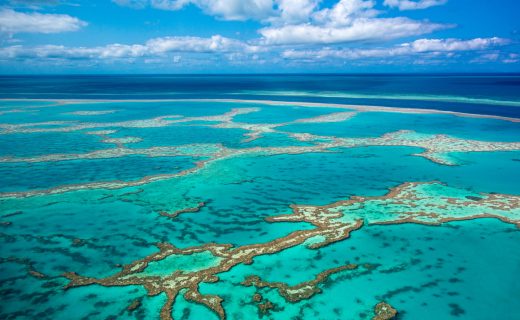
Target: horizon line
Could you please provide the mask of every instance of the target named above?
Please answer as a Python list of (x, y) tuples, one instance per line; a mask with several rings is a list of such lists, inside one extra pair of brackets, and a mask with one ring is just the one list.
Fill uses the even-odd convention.
[(336, 73), (326, 72), (290, 72), (286, 73), (282, 72), (276, 73), (196, 73), (8, 73), (4, 74), (0, 73), (0, 77), (41, 77), (64, 76), (270, 76), (274, 75), (289, 76), (314, 75), (319, 76), (374, 76), (397, 75), (437, 75), (446, 76), (469, 75), (516, 75), (520, 76), (520, 71), (507, 72), (495, 71), (488, 72), (354, 72), (350, 73), (340, 72)]

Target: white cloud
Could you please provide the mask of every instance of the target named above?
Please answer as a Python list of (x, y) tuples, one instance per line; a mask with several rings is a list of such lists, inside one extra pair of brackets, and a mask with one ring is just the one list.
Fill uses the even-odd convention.
[[(194, 5), (202, 9), (206, 14), (227, 20), (245, 20), (249, 19), (262, 20), (266, 22), (290, 24), (300, 23), (308, 21), (314, 13), (318, 11), (318, 7), (322, 0), (113, 0), (116, 4), (136, 8), (144, 8), (148, 6), (158, 9), (167, 10), (179, 10), (189, 5)], [(327, 9), (321, 10), (324, 12), (333, 12), (339, 14), (357, 11), (368, 4), (372, 8), (374, 5), (373, 0), (340, 0), (333, 10)], [(345, 12), (340, 12), (343, 6)]]
[(9, 34), (24, 33), (57, 33), (71, 31), (75, 31), (88, 24), (87, 23), (69, 15), (61, 14), (44, 14), (35, 12), (29, 13), (18, 12), (11, 9), (0, 9), (0, 32)]
[(312, 14), (317, 8), (321, 0), (276, 0), (274, 4), (276, 11), (272, 11), (274, 16), (267, 20), (270, 21), (268, 22), (277, 24), (279, 23), (288, 24), (303, 23), (309, 21)]
[(417, 40), (410, 44), (410, 45), (414, 52), (441, 51), (439, 52), (453, 51), (457, 51), (480, 50), (488, 48), (494, 46), (504, 45), (510, 42), (506, 39), (494, 37), (492, 38), (477, 38), (469, 40), (451, 39), (421, 39)]
[(361, 41), (384, 41), (398, 38), (426, 34), (449, 26), (423, 21), (418, 21), (403, 17), (387, 18), (378, 18), (379, 12), (374, 8), (376, 4), (374, 0), (340, 0), (331, 8), (326, 8), (315, 11), (311, 14), (307, 23), (291, 24), (265, 27), (259, 30), (265, 44), (274, 45), (319, 44), (343, 43)]
[(373, 0), (341, 0), (330, 9), (326, 8), (313, 14), (313, 18), (316, 23), (332, 26), (343, 26), (351, 24), (358, 18), (369, 18), (377, 16), (380, 13), (374, 9), (375, 3)]
[[(124, 59), (146, 57), (167, 57), (169, 53), (177, 53), (181, 52), (196, 53), (228, 53), (232, 52), (253, 53), (260, 51), (260, 48), (246, 44), (237, 40), (223, 37), (219, 35), (216, 35), (208, 38), (194, 37), (165, 37), (152, 39), (143, 44), (126, 45), (124, 44), (110, 44), (105, 46), (91, 47), (69, 47), (52, 45), (48, 45), (33, 47), (25, 47), (20, 45), (0, 48), (0, 59), (26, 59), (30, 58), (51, 59), (91, 59), (95, 60), (114, 59)], [(174, 55), (173, 59), (179, 61)]]
[(433, 6), (437, 6), (445, 4), (449, 0), (385, 0), (384, 5), (391, 7), (396, 7), (400, 10), (410, 10), (425, 9)]
[[(258, 61), (260, 53), (277, 54), (276, 47), (269, 51), (263, 48), (245, 43), (238, 40), (216, 35), (208, 38), (194, 37), (172, 37), (154, 38), (142, 44), (127, 45), (123, 44), (110, 44), (105, 46), (91, 47), (72, 47), (49, 45), (30, 47), (16, 45), (0, 48), (0, 59), (30, 59), (34, 58), (45, 59), (84, 59), (101, 60), (147, 58), (159, 58), (180, 59), (177, 53), (205, 54), (224, 54), (228, 57), (255, 57)], [(315, 60), (331, 58), (350, 60), (391, 57), (411, 55), (449, 56), (456, 52), (471, 51), (480, 51), (508, 44), (509, 40), (495, 37), (493, 38), (477, 38), (468, 40), (452, 39), (421, 39), (388, 48), (355, 49), (343, 49), (325, 48), (313, 50), (286, 50), (282, 52), (282, 57), (288, 59), (306, 59)], [(480, 57), (495, 58), (496, 52), (482, 52)], [(519, 56), (511, 54), (507, 59), (514, 61)]]
[(150, 0), (150, 5), (154, 8), (165, 10), (177, 10), (181, 9), (185, 6), (193, 2), (194, 1), (188, 0)]
[(516, 63), (520, 62), (520, 54), (512, 53), (511, 53), (507, 55), (507, 57), (502, 60), (503, 63), (510, 64)]
[(193, 4), (199, 7), (208, 14), (216, 16), (226, 20), (243, 20), (252, 19), (261, 20), (273, 15), (273, 0), (190, 0)]
[(470, 61), (470, 63), (484, 63), (497, 61), (499, 59), (500, 55), (498, 52), (493, 52), (495, 53), (487, 53), (483, 54), (476, 58)]
[(191, 37), (170, 37), (158, 38), (147, 41), (145, 46), (148, 52), (154, 54), (159, 54), (169, 52), (217, 52), (244, 51), (250, 51), (252, 52), (257, 51), (258, 48), (246, 44), (240, 41), (220, 36), (221, 35), (216, 35), (209, 38)]
[(493, 38), (479, 38), (467, 40), (453, 39), (421, 39), (389, 48), (361, 49), (339, 49), (325, 48), (317, 50), (287, 50), (282, 53), (283, 57), (289, 59), (312, 59), (317, 60), (327, 58), (333, 58), (351, 60), (374, 58), (380, 58), (424, 54), (432, 56), (437, 56), (440, 54), (444, 54), (448, 56), (455, 52), (485, 50), (490, 48), (508, 44), (510, 40), (495, 37)]
[[(149, 6), (166, 10), (178, 10), (188, 5), (194, 5), (200, 8), (207, 14), (226, 20), (243, 20), (252, 19), (260, 21), (268, 25), (258, 31), (264, 37), (259, 42), (266, 45), (317, 44), (324, 44), (341, 43), (357, 41), (384, 41), (404, 37), (427, 34), (451, 26), (422, 21), (413, 20), (405, 17), (379, 18), (381, 12), (376, 9), (376, 0), (338, 0), (330, 7), (319, 7), (325, 3), (321, 0), (112, 0), (119, 4), (136, 7), (142, 7)], [(427, 4), (422, 2), (414, 4), (420, 7)]]
[(121, 6), (128, 7), (136, 9), (142, 9), (146, 7), (149, 3), (149, 1), (147, 0), (111, 0), (115, 3)]
[(135, 8), (143, 8), (149, 6), (157, 9), (166, 10), (179, 10), (190, 4), (201, 8), (206, 14), (226, 20), (242, 20), (253, 19), (262, 20), (274, 15), (274, 0), (112, 0), (116, 3), (123, 6), (127, 6)]
[[(119, 5), (137, 8), (151, 7), (163, 10), (179, 10), (189, 5), (194, 5), (200, 8), (207, 14), (225, 20), (246, 20), (251, 19), (276, 24), (297, 24), (312, 21), (316, 22), (323, 21), (333, 21), (345, 24), (353, 18), (363, 16), (374, 16), (379, 13), (374, 8), (377, 0), (338, 0), (332, 8), (324, 8), (320, 10), (319, 6), (324, 0), (111, 0)], [(420, 9), (443, 4), (448, 0), (385, 0), (384, 4), (391, 7), (397, 7), (402, 10)]]
[[(155, 38), (139, 44), (111, 44), (93, 47), (69, 47), (57, 45), (24, 46), (12, 44), (0, 49), (0, 60), (51, 61), (62, 61), (73, 64), (80, 60), (84, 63), (95, 63), (115, 61), (131, 62), (140, 61), (151, 64), (160, 63), (186, 63), (198, 60), (211, 63), (226, 61), (237, 64), (254, 62), (285, 63), (295, 63), (325, 59), (342, 63), (354, 60), (358, 63), (391, 63), (395, 60), (412, 63), (428, 63), (470, 56), (464, 61), (494, 61), (506, 63), (517, 63), (519, 56), (505, 54), (490, 49), (510, 43), (504, 38), (449, 39), (421, 39), (387, 47), (381, 44), (386, 41), (426, 34), (452, 26), (402, 17), (386, 18), (378, 8), (382, 1), (376, 0), (334, 0), (332, 7), (321, 0), (111, 0), (118, 4), (138, 8), (152, 7), (164, 10), (179, 10), (189, 5), (198, 7), (207, 14), (226, 20), (241, 20), (254, 19), (262, 22), (263, 26), (258, 31), (260, 35), (257, 39), (242, 41), (217, 35), (210, 37), (198, 37), (180, 36)], [(38, 32), (47, 33), (77, 30), (87, 23), (67, 15), (17, 12), (10, 9), (0, 9), (0, 33)], [(443, 0), (385, 0), (383, 4), (405, 10), (425, 8), (447, 2)], [(464, 52), (475, 51), (472, 55)]]
[(301, 44), (326, 44), (341, 43), (361, 41), (377, 41), (394, 39), (404, 37), (429, 33), (447, 27), (439, 24), (415, 21), (407, 18), (397, 18), (375, 19), (361, 18), (354, 20), (351, 24), (344, 26), (323, 26), (307, 24), (293, 25), (285, 26), (277, 28), (273, 27), (264, 28), (259, 31), (264, 38), (266, 44), (276, 45)]

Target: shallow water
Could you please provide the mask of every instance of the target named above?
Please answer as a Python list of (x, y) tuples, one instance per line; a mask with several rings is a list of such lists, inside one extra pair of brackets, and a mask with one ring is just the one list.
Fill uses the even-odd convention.
[[(189, 282), (207, 272), (218, 277), (195, 280), (195, 288), (210, 301), (220, 296), (227, 319), (372, 319), (376, 303), (384, 301), (396, 309), (401, 319), (519, 319), (515, 298), (520, 296), (519, 261), (520, 235), (516, 224), (520, 219), (520, 144), (520, 124), (503, 120), (466, 118), (452, 115), (359, 112), (349, 119), (323, 123), (319, 116), (350, 110), (324, 107), (277, 106), (255, 103), (177, 102), (112, 102), (108, 103), (19, 101), (3, 100), (2, 110), (20, 109), (28, 112), (0, 114), (0, 235), (2, 239), (0, 269), (1, 319), (69, 319), (72, 311), (75, 319), (156, 319), (173, 291), (177, 292), (170, 315), (177, 319), (218, 319), (218, 308), (205, 306), (202, 300), (189, 301), (194, 286), (172, 284), (185, 275)], [(455, 166), (419, 156), (427, 147), (399, 145), (399, 137), (395, 145), (325, 145), (337, 138), (375, 138), (400, 130), (414, 130), (406, 136), (421, 141), (437, 134), (458, 138), (459, 150), (441, 154), (454, 161)], [(279, 283), (290, 287), (314, 280), (321, 272), (354, 263), (357, 268), (338, 272), (315, 284), (316, 294), (293, 302), (274, 287), (245, 286), (242, 281), (253, 274), (270, 284)], [(317, 208), (330, 215), (316, 223), (319, 212), (312, 213), (308, 219), (275, 220), (271, 218)], [(330, 233), (342, 227), (341, 222), (352, 228), (350, 236), (330, 241)], [(64, 290), (74, 277), (68, 271), (95, 283), (76, 284)], [(499, 149), (483, 152), (480, 144), (468, 144), (469, 139), (491, 144)], [(232, 109), (256, 108), (246, 113), (226, 116)], [(290, 133), (320, 135), (315, 139), (299, 139)], [(175, 245), (177, 251), (160, 250), (158, 243)], [(274, 308), (262, 313), (259, 303), (271, 302)], [(350, 224), (358, 218), (366, 223), (358, 229)], [(252, 254), (251, 261), (241, 260), (240, 255)], [(229, 244), (221, 251), (215, 250), (217, 244)], [(252, 300), (256, 292), (262, 296), (260, 302)], [(311, 246), (327, 242), (321, 249)], [(351, 199), (348, 204), (335, 203)]]

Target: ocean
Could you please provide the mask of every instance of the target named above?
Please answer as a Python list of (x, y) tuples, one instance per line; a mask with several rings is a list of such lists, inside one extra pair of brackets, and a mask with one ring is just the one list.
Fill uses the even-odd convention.
[(520, 190), (520, 74), (454, 74), (308, 75), (142, 75), (0, 76), (0, 297), (0, 319), (495, 319), (520, 319), (517, 301), (520, 294)]

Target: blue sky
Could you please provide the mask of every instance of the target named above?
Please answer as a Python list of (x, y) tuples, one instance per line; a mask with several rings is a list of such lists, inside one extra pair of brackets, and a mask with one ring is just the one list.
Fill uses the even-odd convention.
[(0, 73), (252, 73), (299, 72), (520, 72), (520, 0), (228, 0), (24, 0), (0, 0)]

